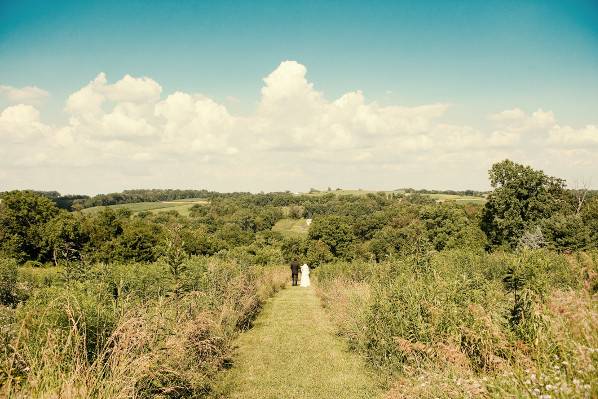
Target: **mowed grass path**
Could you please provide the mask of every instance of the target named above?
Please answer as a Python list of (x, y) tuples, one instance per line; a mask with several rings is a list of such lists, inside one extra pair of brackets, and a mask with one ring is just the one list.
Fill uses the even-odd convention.
[(221, 384), (221, 397), (250, 399), (317, 398), (336, 398), (340, 399), (367, 398), (375, 398), (381, 396), (381, 391), (359, 357), (347, 351), (343, 342), (333, 335), (333, 327), (321, 307), (313, 288), (287, 287), (267, 303), (251, 330), (241, 335), (237, 342), (238, 348), (232, 368), (225, 375)]

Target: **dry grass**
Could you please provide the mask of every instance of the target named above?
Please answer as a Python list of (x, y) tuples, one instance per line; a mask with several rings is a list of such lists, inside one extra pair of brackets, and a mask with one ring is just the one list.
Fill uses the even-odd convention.
[(527, 341), (510, 328), (507, 317), (512, 306), (513, 297), (501, 288), (502, 271), (514, 255), (499, 254), (479, 257), (445, 255), (433, 260), (430, 271), (419, 272), (400, 265), (362, 266), (357, 274), (353, 267), (338, 265), (318, 270), (320, 295), (338, 331), (349, 343), (351, 347), (369, 359), (372, 365), (388, 378), (390, 388), (386, 398), (468, 398), (481, 397), (504, 398), (598, 398), (598, 297), (595, 292), (596, 258), (591, 253), (560, 257), (553, 254), (522, 254), (530, 277), (529, 287), (537, 291), (532, 308), (538, 333)]
[(0, 396), (19, 398), (159, 398), (202, 397), (210, 392), (214, 375), (221, 370), (230, 357), (231, 344), (239, 330), (248, 327), (266, 299), (285, 286), (287, 275), (280, 269), (270, 269), (261, 273), (253, 271), (251, 276), (239, 274), (218, 281), (219, 297), (207, 298), (208, 292), (192, 291), (180, 297), (160, 297), (148, 301), (122, 304), (113, 330), (91, 358), (88, 352), (89, 329), (78, 308), (80, 304), (68, 302), (59, 308), (68, 319), (69, 329), (47, 328), (43, 342), (32, 342), (36, 334), (27, 318), (22, 318), (8, 339), (10, 349), (2, 359)]

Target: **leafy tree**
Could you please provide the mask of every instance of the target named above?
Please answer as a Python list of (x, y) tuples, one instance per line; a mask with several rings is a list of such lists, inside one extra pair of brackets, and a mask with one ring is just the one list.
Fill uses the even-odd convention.
[(542, 223), (542, 231), (547, 242), (549, 248), (564, 251), (570, 251), (584, 249), (590, 243), (590, 229), (583, 223), (582, 219), (579, 215), (571, 214), (556, 213)]
[(296, 258), (303, 258), (306, 253), (306, 240), (301, 237), (297, 237), (291, 236), (284, 239), (282, 244), (281, 249), (283, 256), (286, 261), (290, 261)]
[(254, 235), (249, 231), (244, 230), (237, 224), (227, 223), (218, 230), (216, 234), (216, 238), (224, 241), (231, 247), (233, 247), (250, 244), (252, 242)]
[(314, 241), (310, 241), (307, 248), (307, 264), (311, 267), (316, 267), (326, 263), (332, 261), (333, 257), (327, 245), (323, 242), (319, 240)]
[(353, 224), (353, 230), (356, 237), (363, 240), (368, 240), (372, 238), (375, 234), (378, 231), (385, 225), (386, 221), (386, 216), (383, 212), (379, 211), (372, 214), (363, 216), (356, 218)]
[(195, 228), (186, 228), (182, 230), (181, 234), (183, 238), (184, 251), (190, 255), (212, 255), (218, 252), (222, 249), (226, 248), (226, 243), (216, 239), (216, 238), (209, 235), (205, 226), (199, 226)]
[(520, 165), (509, 160), (505, 160), (493, 165), (489, 172), (490, 182), (494, 190), (489, 196), (483, 211), (481, 226), (492, 246), (506, 245), (514, 248), (525, 230), (550, 216), (565, 204), (564, 197), (564, 180), (549, 176), (541, 171), (535, 170), (528, 166)]
[(84, 232), (80, 218), (76, 215), (65, 211), (61, 211), (58, 216), (54, 218), (44, 225), (43, 236), (44, 249), (47, 257), (51, 258), (55, 265), (62, 259), (67, 260), (76, 260), (81, 259), (81, 252), (85, 244), (88, 240), (88, 236)]
[(310, 226), (308, 237), (312, 240), (319, 240), (325, 244), (334, 256), (348, 257), (348, 253), (350, 246), (354, 239), (353, 231), (346, 219), (338, 216), (326, 216), (314, 219), (314, 220)]
[(368, 246), (369, 251), (373, 255), (374, 259), (377, 263), (382, 261), (386, 259), (393, 251), (394, 253), (394, 248), (389, 241), (383, 232), (379, 232), (373, 239), (369, 241)]
[(134, 220), (124, 224), (123, 232), (116, 240), (116, 245), (114, 258), (125, 261), (146, 262), (152, 262), (156, 260), (158, 256), (156, 249), (161, 236), (161, 232), (159, 226), (140, 221)]
[(428, 238), (434, 249), (439, 251), (445, 249), (470, 247), (483, 248), (484, 241), (483, 232), (468, 219), (463, 208), (452, 204), (438, 204), (436, 205), (423, 207), (420, 213), (420, 217), (426, 228), (428, 234)]
[[(84, 233), (89, 239), (84, 248), (84, 252), (91, 260), (108, 262), (114, 260), (117, 255), (122, 259), (123, 251), (118, 248), (118, 243), (117, 238), (123, 234), (125, 224), (129, 217), (129, 213), (125, 210), (119, 210), (118, 212), (111, 208), (104, 208), (88, 217), (85, 217), (82, 221), (82, 225)], [(140, 223), (144, 219), (139, 219)]]
[(584, 206), (581, 211), (581, 219), (589, 231), (590, 237), (589, 236), (590, 245), (595, 248), (598, 248), (598, 194), (584, 204)]
[(41, 260), (40, 251), (42, 247), (43, 225), (49, 221), (58, 214), (58, 209), (52, 200), (42, 195), (27, 191), (12, 191), (2, 195), (0, 203), (0, 250), (8, 255), (13, 257), (20, 262), (24, 262), (28, 260)]

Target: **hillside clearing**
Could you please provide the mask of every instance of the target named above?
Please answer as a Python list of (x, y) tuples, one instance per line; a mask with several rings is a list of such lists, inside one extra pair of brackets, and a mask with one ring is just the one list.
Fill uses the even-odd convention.
[(134, 214), (141, 212), (148, 211), (153, 213), (157, 213), (169, 211), (176, 211), (184, 216), (189, 216), (189, 214), (191, 207), (197, 204), (202, 205), (208, 204), (208, 201), (204, 199), (190, 199), (186, 200), (165, 201), (157, 202), (144, 202), (121, 204), (105, 206), (99, 206), (82, 209), (82, 213), (93, 213), (97, 212), (103, 208), (110, 208), (115, 210), (120, 209), (128, 209)]
[(288, 218), (286, 219), (281, 219), (272, 227), (272, 231), (280, 232), (282, 234), (288, 236), (307, 236), (309, 229), (309, 225), (307, 224), (306, 219), (292, 219)]

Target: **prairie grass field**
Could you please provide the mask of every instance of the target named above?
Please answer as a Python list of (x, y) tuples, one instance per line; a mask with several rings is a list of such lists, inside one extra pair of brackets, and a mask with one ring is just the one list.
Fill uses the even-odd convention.
[(598, 0), (260, 1), (0, 0), (0, 399), (598, 399)]
[[(515, 254), (498, 253), (490, 255), (463, 250), (436, 254), (425, 260), (409, 258), (378, 264), (339, 263), (322, 266), (317, 272), (319, 293), (341, 336), (380, 373), (386, 376), (389, 384), (388, 398), (472, 398), (476, 397), (591, 398), (598, 396), (597, 366), (598, 362), (598, 302), (597, 298), (598, 252), (560, 255), (544, 251), (532, 251)], [(505, 275), (519, 282), (518, 292), (512, 290)]]
[(25, 304), (15, 309), (3, 308), (1, 315), (2, 325), (0, 337), (4, 345), (0, 356), (1, 396), (6, 397), (128, 398), (133, 397), (200, 397), (210, 392), (213, 376), (224, 367), (231, 353), (233, 340), (239, 332), (249, 327), (265, 300), (285, 285), (287, 275), (278, 268), (243, 269), (233, 263), (198, 258), (187, 262), (185, 273), (176, 282), (164, 263), (99, 265), (84, 267), (71, 266), (49, 269), (19, 270), (17, 294), (27, 298)]
[[(564, 181), (507, 159), (493, 166), (489, 174), (502, 179), (489, 194), (468, 190), (432, 194), (427, 191), (301, 195), (290, 193), (216, 193), (203, 190), (135, 190), (86, 198), (17, 190), (0, 195), (0, 398), (203, 398), (207, 399), (242, 398), (493, 398), (598, 398), (598, 193), (567, 188)], [(289, 287), (291, 260), (310, 266), (312, 287)], [(84, 205), (118, 203), (83, 209)], [(138, 198), (166, 200), (134, 202)]]

